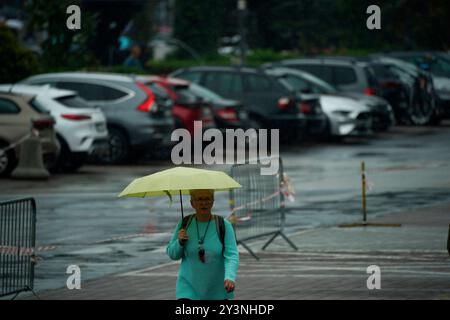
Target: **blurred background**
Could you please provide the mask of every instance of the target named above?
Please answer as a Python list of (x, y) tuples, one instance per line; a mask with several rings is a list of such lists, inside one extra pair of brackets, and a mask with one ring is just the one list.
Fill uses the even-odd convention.
[[(7, 55), (21, 54), (15, 65), (1, 64), (0, 82), (13, 82), (35, 73), (78, 69), (128, 71), (123, 63), (133, 46), (140, 46), (139, 67), (128, 67), (134, 72), (168, 73), (181, 67), (202, 63), (226, 65), (239, 62), (243, 54), (248, 65), (257, 66), (265, 62), (307, 55), (366, 55), (373, 52), (403, 50), (450, 50), (450, 31), (447, 24), (450, 19), (450, 4), (446, 1), (434, 0), (425, 2), (417, 0), (377, 1), (382, 10), (382, 29), (371, 31), (366, 28), (366, 10), (372, 1), (340, 0), (300, 0), (296, 1), (280, 0), (257, 1), (249, 0), (213, 0), (209, 1), (155, 0), (110, 1), (106, 0), (36, 0), (32, 1), (2, 0), (0, 6), (1, 43), (0, 56), (4, 62)], [(82, 14), (82, 27), (80, 31), (70, 31), (65, 26), (68, 15), (63, 13), (70, 4), (79, 4)]]

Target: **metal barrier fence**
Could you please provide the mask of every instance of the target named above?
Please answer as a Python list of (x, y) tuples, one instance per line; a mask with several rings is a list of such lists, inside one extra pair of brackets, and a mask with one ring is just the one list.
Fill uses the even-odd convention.
[(33, 291), (35, 258), (34, 254), (35, 242), (36, 218), (36, 207), (35, 200), (30, 197), (25, 199), (15, 200), (4, 202), (0, 202), (0, 297), (16, 294), (13, 299), (20, 293), (26, 291)]
[(261, 249), (264, 250), (278, 235), (286, 240), (291, 247), (297, 250), (297, 248), (287, 237), (284, 233), (285, 217), (285, 212), (284, 195), (282, 191), (283, 167), (281, 158), (279, 158), (279, 169), (277, 173), (273, 175), (261, 175), (261, 169), (262, 165), (259, 159), (255, 164), (247, 162), (244, 164), (237, 164), (232, 166), (230, 173), (231, 176), (243, 186), (241, 188), (230, 190), (230, 208), (235, 221), (235, 229), (238, 244), (241, 244), (254, 258), (259, 259), (246, 243), (246, 241), (257, 238), (267, 236), (271, 236)]

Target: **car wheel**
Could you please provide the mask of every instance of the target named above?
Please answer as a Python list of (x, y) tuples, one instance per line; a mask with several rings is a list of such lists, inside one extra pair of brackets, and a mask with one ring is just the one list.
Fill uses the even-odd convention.
[(415, 86), (412, 104), (412, 112), (410, 118), (412, 124), (417, 125), (425, 125), (431, 122), (436, 109), (435, 100), (431, 94), (427, 94), (424, 90), (421, 90)]
[(85, 164), (85, 161), (80, 159), (75, 159), (77, 160), (71, 160), (67, 165), (62, 168), (63, 172), (68, 173), (73, 173), (77, 171)]
[(114, 127), (109, 127), (108, 129), (109, 135), (108, 140), (109, 138), (109, 150), (106, 152), (98, 156), (100, 162), (107, 164), (118, 164), (126, 162), (130, 154), (130, 147), (129, 143), (128, 138), (122, 130)]
[(88, 157), (87, 153), (76, 153), (68, 152), (68, 160), (61, 168), (63, 172), (68, 173), (74, 173), (84, 165)]
[(410, 124), (410, 107), (408, 93), (404, 90), (402, 90), (399, 96), (395, 114), (397, 123), (405, 125)]
[(439, 126), (443, 119), (442, 116), (438, 115), (434, 114), (436, 115), (433, 115), (429, 123), (427, 124), (434, 126)]
[(14, 149), (10, 149), (5, 151), (2, 149), (5, 148), (9, 145), (8, 144), (0, 141), (0, 177), (5, 177), (9, 176), (9, 175), (17, 165), (17, 160), (15, 156)]
[(69, 158), (69, 152), (68, 147), (64, 140), (61, 137), (57, 136), (58, 141), (60, 145), (60, 151), (57, 157), (53, 162), (46, 164), (46, 166), (47, 170), (51, 173), (57, 173), (61, 171), (62, 171), (62, 167), (68, 162)]

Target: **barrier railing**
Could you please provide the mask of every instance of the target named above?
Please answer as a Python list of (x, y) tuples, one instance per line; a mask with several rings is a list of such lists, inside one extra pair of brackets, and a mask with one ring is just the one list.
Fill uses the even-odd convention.
[(0, 297), (14, 295), (14, 300), (20, 292), (31, 291), (35, 294), (33, 290), (34, 282), (34, 275), (35, 257), (34, 253), (35, 247), (36, 215), (36, 207), (35, 200), (31, 198), (0, 202)]
[(254, 258), (259, 259), (257, 255), (251, 249), (246, 242), (252, 239), (268, 236), (271, 236), (267, 242), (262, 246), (263, 251), (277, 236), (281, 236), (291, 247), (297, 250), (297, 248), (288, 238), (284, 233), (285, 219), (285, 210), (284, 195), (282, 191), (283, 169), (281, 158), (279, 158), (279, 169), (277, 173), (273, 175), (261, 175), (261, 169), (262, 165), (259, 159), (256, 163), (247, 162), (243, 164), (236, 164), (231, 167), (230, 174), (233, 178), (241, 184), (242, 188), (230, 190), (230, 207), (232, 214), (230, 220), (234, 223), (236, 234), (238, 244), (242, 245)]

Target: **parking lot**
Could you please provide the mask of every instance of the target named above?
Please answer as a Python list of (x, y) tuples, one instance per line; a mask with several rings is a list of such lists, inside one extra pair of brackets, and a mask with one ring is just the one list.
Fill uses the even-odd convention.
[[(90, 165), (83, 167), (78, 173), (53, 175), (48, 181), (28, 181), (3, 179), (0, 201), (31, 196), (37, 199), (37, 247), (41, 249), (36, 270), (35, 290), (64, 287), (67, 278), (66, 268), (73, 264), (81, 266), (83, 280), (99, 278), (105, 275), (145, 268), (168, 262), (164, 248), (179, 217), (179, 202), (175, 199), (171, 206), (167, 198), (120, 199), (116, 196), (131, 180), (172, 166), (171, 162), (143, 160), (137, 164), (120, 166)], [(366, 161), (368, 181), (371, 188), (368, 194), (368, 220), (388, 214), (450, 201), (449, 154), (447, 143), (450, 136), (450, 125), (446, 123), (439, 127), (396, 127), (371, 139), (354, 139), (341, 143), (318, 143), (312, 142), (286, 146), (280, 149), (286, 171), (296, 190), (295, 202), (287, 202), (287, 234), (300, 230), (329, 227), (344, 223), (361, 221), (360, 162)], [(218, 193), (214, 209), (216, 213), (227, 216), (229, 212), (227, 193)], [(230, 168), (219, 166), (223, 171)], [(186, 198), (185, 207), (189, 204)]]
[[(29, 299), (33, 290), (45, 299), (173, 299), (178, 266), (169, 259), (181, 258), (183, 268), (195, 260), (202, 270), (186, 277), (187, 287), (194, 288), (188, 297), (216, 298), (208, 279), (203, 295), (194, 284), (196, 275), (204, 275), (202, 267), (225, 267), (224, 284), (216, 282), (218, 297), (232, 297), (238, 257), (230, 231), (233, 226), (241, 258), (237, 299), (391, 299), (448, 299), (448, 272), (450, 185), (450, 29), (444, 27), (450, 19), (450, 2), (401, 1), (372, 5), (359, 1), (261, 1), (103, 0), (18, 1), (6, 0), (0, 3), (0, 110), (0, 300), (16, 294)], [(384, 292), (373, 291), (365, 285), (367, 263), (382, 265)], [(173, 241), (167, 254), (166, 247), (182, 214), (195, 214), (196, 230), (189, 228), (193, 215), (182, 222), (178, 242)], [(70, 279), (76, 282), (80, 275), (84, 290), (71, 290)], [(210, 224), (215, 226), (219, 237), (212, 237)], [(114, 290), (128, 282), (131, 290)]]

